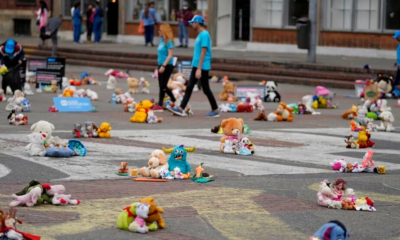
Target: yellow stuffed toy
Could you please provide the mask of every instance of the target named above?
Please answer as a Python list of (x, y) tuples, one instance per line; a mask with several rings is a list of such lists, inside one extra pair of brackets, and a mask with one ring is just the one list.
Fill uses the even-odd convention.
[(8, 73), (8, 68), (6, 66), (2, 66), (0, 69), (0, 74), (2, 75), (6, 75), (4, 74)]
[(150, 109), (153, 105), (153, 103), (148, 100), (144, 100), (137, 104), (136, 111), (133, 117), (130, 118), (130, 121), (133, 122), (143, 123), (146, 122), (147, 116)]
[(112, 129), (109, 123), (105, 122), (104, 121), (98, 129), (98, 131), (99, 135), (98, 133), (99, 138), (107, 138), (111, 137), (111, 134), (108, 132), (112, 130)]

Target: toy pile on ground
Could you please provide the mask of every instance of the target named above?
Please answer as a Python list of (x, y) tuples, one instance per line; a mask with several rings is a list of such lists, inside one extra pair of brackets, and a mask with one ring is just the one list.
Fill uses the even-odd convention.
[(288, 104), (287, 106), (293, 109), (293, 114), (300, 115), (310, 114), (313, 115), (320, 115), (321, 113), (314, 110), (312, 106), (313, 106), (313, 96), (311, 95), (307, 95), (303, 97), (301, 102), (297, 103), (298, 104), (294, 103)]
[(272, 112), (267, 115), (266, 114), (264, 109), (260, 110), (258, 114), (254, 119), (254, 120), (258, 121), (262, 120), (267, 121), (276, 121), (280, 122), (283, 121), (292, 122), (293, 120), (293, 112), (294, 110), (286, 105), (286, 103), (282, 102), (280, 102), (276, 111)]
[(21, 91), (20, 90), (16, 90), (14, 93), (13, 97), (8, 99), (8, 104), (7, 104), (5, 109), (6, 111), (10, 111), (15, 110), (15, 112), (29, 112), (31, 107), (28, 99), (25, 98), (25, 94)]
[(333, 170), (342, 172), (351, 173), (356, 173), (365, 172), (374, 173), (385, 174), (386, 170), (385, 166), (376, 166), (372, 159), (373, 153), (370, 149), (364, 156), (363, 161), (361, 164), (357, 162), (353, 163), (347, 163), (344, 159), (336, 160), (330, 163), (330, 167), (331, 166)]
[(371, 137), (371, 133), (364, 127), (358, 131), (358, 139), (356, 140), (355, 141), (353, 135), (350, 135), (345, 137), (346, 148), (367, 148), (372, 147), (376, 144), (374, 142), (370, 140)]
[(8, 211), (4, 212), (4, 211), (0, 209), (0, 239), (5, 240), (40, 240), (41, 238), (42, 237), (18, 231), (16, 225), (17, 223), (22, 224), (22, 221), (18, 218), (16, 217), (17, 211), (17, 209), (11, 208)]
[(220, 142), (219, 150), (221, 153), (241, 155), (250, 155), (254, 154), (255, 150), (255, 146), (247, 137), (243, 137), (242, 135), (244, 131), (244, 123), (242, 118), (231, 118), (227, 119), (224, 119), (219, 126), (214, 127), (215, 130), (220, 128), (221, 132), (226, 136), (221, 137)]
[(62, 185), (56, 185), (42, 184), (36, 180), (32, 180), (29, 185), (19, 192), (12, 195), (14, 200), (9, 204), (10, 207), (23, 206), (31, 207), (40, 205), (45, 203), (55, 205), (79, 205), (80, 201), (76, 199), (72, 199), (70, 195), (65, 194), (66, 188)]
[(162, 122), (162, 118), (158, 118), (158, 117), (154, 115), (154, 112), (150, 110), (152, 108), (153, 104), (150, 100), (143, 100), (136, 105), (136, 108), (134, 114), (130, 119), (131, 122), (142, 123), (146, 122), (147, 123), (158, 123)]
[(7, 118), (9, 122), (9, 124), (18, 125), (24, 125), (28, 124), (28, 117), (22, 113), (16, 114), (15, 110), (13, 109), (10, 114), (9, 114)]
[(129, 92), (125, 92), (125, 94), (122, 89), (118, 88), (117, 88), (112, 95), (111, 103), (116, 104), (129, 104), (134, 103), (134, 97), (133, 99)]
[(98, 95), (95, 91), (88, 89), (86, 89), (86, 90), (82, 88), (77, 90), (75, 86), (67, 86), (63, 91), (63, 93), (58, 97), (76, 97), (81, 98), (85, 97), (89, 98), (93, 101), (97, 101), (98, 99)]
[(366, 98), (373, 98), (378, 99), (391, 98), (396, 96), (400, 96), (400, 93), (398, 89), (395, 89), (394, 84), (393, 86), (394, 81), (394, 77), (391, 75), (387, 75), (380, 73), (378, 73), (376, 78), (371, 79), (367, 79), (364, 81), (357, 81), (359, 85), (361, 82), (364, 86), (361, 93), (360, 93), (359, 97), (363, 99)]
[(320, 86), (317, 86), (315, 92), (314, 96), (312, 98), (312, 103), (311, 107), (312, 109), (325, 108), (331, 109), (334, 108), (334, 109), (338, 108), (338, 104), (333, 102), (333, 98), (336, 94), (335, 93), (330, 91), (324, 87)]
[(377, 211), (374, 207), (374, 201), (368, 197), (356, 198), (354, 190), (346, 187), (347, 182), (342, 179), (338, 179), (332, 184), (327, 180), (322, 181), (319, 186), (319, 190), (317, 194), (317, 201), (320, 206), (336, 209), (352, 210), (363, 211)]
[(112, 130), (112, 129), (109, 123), (105, 122), (103, 122), (98, 128), (93, 122), (89, 121), (87, 121), (83, 124), (74, 123), (74, 128), (72, 132), (74, 138), (95, 138), (99, 137), (100, 138), (108, 138), (112, 135), (108, 132)]
[(150, 197), (145, 197), (147, 198), (139, 199), (139, 202), (132, 203), (130, 206), (125, 207), (118, 217), (117, 222), (118, 228), (123, 230), (141, 233), (144, 234), (150, 231), (154, 231), (158, 229), (164, 229), (166, 226), (161, 214), (164, 212), (163, 208), (157, 206), (154, 199)]

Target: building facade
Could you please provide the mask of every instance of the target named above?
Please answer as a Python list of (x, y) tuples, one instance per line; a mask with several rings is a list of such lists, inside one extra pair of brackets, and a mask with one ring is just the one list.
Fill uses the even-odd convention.
[[(298, 18), (308, 17), (308, 0), (158, 0), (154, 0), (157, 13), (161, 20), (171, 25), (176, 36), (178, 36), (178, 24), (176, 20), (176, 15), (184, 1), (188, 3), (193, 12), (204, 16), (213, 41), (213, 45), (219, 47), (239, 42), (248, 50), (290, 52), (305, 52), (297, 48), (296, 22)], [(393, 32), (400, 29), (400, 1), (396, 0), (318, 0), (318, 15), (317, 28), (318, 42), (317, 53), (340, 53), (367, 56), (371, 55), (384, 56), (385, 50), (392, 58), (392, 53), (398, 44), (392, 39)], [(103, 28), (104, 39), (113, 41), (143, 44), (143, 37), (138, 32), (140, 13), (149, 0), (100, 0), (105, 13)], [(10, 35), (15, 34), (15, 24), (20, 24), (20, 20), (31, 18), (30, 26), (32, 35), (37, 34), (34, 18), (31, 10), (39, 0), (9, 0), (0, 2), (0, 9), (1, 35)], [(72, 39), (71, 8), (76, 2), (80, 1), (84, 11), (95, 0), (47, 0), (48, 4), (52, 6), (53, 14), (64, 14), (64, 19), (60, 35), (64, 39)], [(188, 45), (193, 45), (196, 34), (190, 28), (189, 35), (191, 39)]]

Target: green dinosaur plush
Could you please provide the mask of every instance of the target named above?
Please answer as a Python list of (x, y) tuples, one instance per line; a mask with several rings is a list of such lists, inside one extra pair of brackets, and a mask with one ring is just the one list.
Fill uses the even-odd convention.
[(40, 198), (37, 201), (35, 205), (35, 206), (43, 204), (45, 202), (52, 204), (52, 197), (48, 196), (46, 193), (46, 189), (44, 189), (41, 183), (36, 180), (32, 180), (27, 187), (23, 188), (24, 189), (19, 192), (15, 194), (18, 196), (21, 196), (26, 194), (36, 187), (40, 187), (42, 190), (42, 194)]

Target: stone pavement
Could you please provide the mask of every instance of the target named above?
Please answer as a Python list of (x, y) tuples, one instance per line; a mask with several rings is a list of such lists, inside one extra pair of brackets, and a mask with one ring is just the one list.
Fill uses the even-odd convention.
[[(283, 53), (251, 52), (238, 49), (238, 51), (220, 50), (213, 49), (213, 57), (219, 58), (238, 59), (245, 59), (250, 60), (283, 63), (305, 63), (307, 58), (307, 54)], [(363, 68), (364, 65), (369, 64), (372, 69), (397, 70), (393, 65), (396, 60), (374, 58), (354, 57), (331, 56), (317, 55), (317, 64), (320, 65), (347, 67)], [(141, 45), (137, 45), (122, 43), (124, 44), (106, 42), (98, 44), (89, 43), (79, 44), (75, 44), (71, 41), (59, 41), (59, 47), (72, 47), (80, 49), (105, 50), (115, 52), (155, 53), (156, 55), (157, 47), (145, 47)], [(23, 44), (34, 45), (39, 44), (39, 39), (30, 37), (15, 37), (14, 39)], [(179, 49), (174, 50), (176, 55), (185, 55), (192, 56), (193, 52), (193, 48), (183, 49)], [(0, 36), (0, 42), (6, 41), (9, 37)], [(51, 47), (51, 41), (47, 44)]]
[[(211, 109), (202, 91), (193, 94), (191, 102), (195, 115), (190, 118), (173, 117), (169, 112), (155, 113), (165, 121), (159, 124), (136, 124), (128, 122), (132, 114), (123, 112), (123, 106), (108, 103), (113, 91), (106, 89), (105, 69), (67, 66), (67, 76), (77, 76), (83, 71), (90, 71), (103, 85), (89, 87), (99, 94), (99, 101), (93, 103), (99, 111), (95, 113), (51, 113), (46, 110), (52, 103), (51, 99), (55, 94), (45, 93), (28, 96), (33, 109), (28, 114), (29, 126), (10, 126), (6, 121), (5, 103), (0, 101), (0, 115), (3, 119), (0, 129), (0, 208), (5, 209), (11, 200), (11, 195), (24, 187), (31, 179), (65, 185), (68, 193), (83, 202), (77, 206), (58, 206), (44, 205), (32, 208), (18, 207), (19, 215), (24, 222), (19, 228), (24, 231), (40, 235), (45, 239), (147, 239), (151, 240), (180, 239), (192, 240), (199, 239), (307, 239), (325, 222), (336, 219), (342, 221), (351, 232), (351, 239), (400, 239), (397, 220), (400, 216), (399, 148), (400, 138), (397, 130), (393, 133), (380, 132), (372, 133), (372, 140), (376, 142), (374, 149), (374, 162), (387, 167), (387, 174), (342, 174), (330, 170), (329, 163), (335, 159), (344, 158), (350, 162), (361, 162), (366, 149), (345, 149), (343, 140), (345, 135), (353, 134), (349, 131), (349, 122), (340, 118), (340, 113), (360, 100), (343, 97), (345, 93), (354, 94), (350, 90), (330, 89), (338, 94), (334, 101), (339, 101), (339, 109), (323, 109), (320, 116), (296, 116), (293, 123), (259, 122), (251, 120), (257, 113), (222, 113), (219, 119), (206, 119), (202, 116)], [(202, 161), (206, 171), (216, 177), (214, 182), (198, 184), (188, 180), (172, 180), (166, 183), (153, 183), (133, 182), (130, 178), (115, 175), (119, 162), (126, 161), (131, 166), (147, 166), (147, 157), (152, 150), (182, 144), (196, 147), (196, 151), (187, 155), (193, 170)], [(97, 125), (104, 121), (110, 122), (113, 128), (111, 139), (81, 139), (88, 149), (88, 156), (63, 159), (27, 157), (24, 151), (27, 141), (25, 137), (29, 132), (30, 125), (42, 119), (54, 123), (56, 130), (53, 135), (66, 139), (70, 138), (74, 122), (94, 121)], [(125, 232), (116, 228), (116, 219), (124, 207), (144, 196), (154, 196), (158, 205), (164, 207), (167, 229), (143, 235)], [(316, 204), (316, 194), (319, 182), (326, 178), (333, 182), (337, 178), (344, 178), (359, 197), (368, 196), (375, 200), (377, 213), (326, 209)], [(256, 154), (252, 156), (238, 156), (222, 154), (217, 151), (220, 135), (211, 133), (210, 128), (218, 124), (223, 118), (242, 117), (253, 132), (247, 135), (256, 145)], [(283, 84), (278, 86), (284, 102), (298, 102), (304, 94), (313, 94), (315, 87)], [(157, 84), (148, 72), (131, 72), (136, 77), (144, 76), (151, 84), (149, 95), (139, 94), (134, 96), (137, 101), (150, 98), (157, 98)], [(276, 103), (264, 103), (267, 113), (276, 109)], [(221, 90), (221, 84), (211, 84), (215, 97)], [(127, 89), (125, 80), (118, 80), (117, 87)], [(400, 118), (399, 108), (392, 108), (396, 120)], [(389, 106), (396, 106), (395, 100), (389, 100)]]

